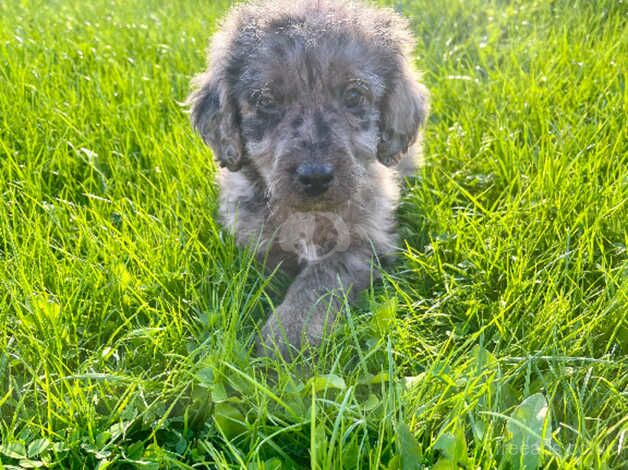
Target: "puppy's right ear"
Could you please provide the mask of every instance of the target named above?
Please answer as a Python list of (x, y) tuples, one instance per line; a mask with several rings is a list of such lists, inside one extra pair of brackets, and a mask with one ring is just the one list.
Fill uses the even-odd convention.
[(429, 93), (425, 87), (418, 82), (417, 73), (407, 64), (407, 59), (402, 59), (398, 75), (392, 82), (391, 87), (382, 106), (382, 116), (380, 132), (380, 142), (378, 146), (378, 161), (387, 166), (394, 166), (401, 160), (411, 146), (417, 139), (429, 112)]
[(232, 171), (237, 171), (242, 167), (244, 159), (243, 145), (238, 123), (239, 119), (237, 108), (229, 94), (224, 78), (218, 77), (209, 71), (196, 77), (193, 81), (196, 88), (187, 99), (186, 104), (190, 106), (191, 121), (194, 128), (211, 148), (218, 163)]

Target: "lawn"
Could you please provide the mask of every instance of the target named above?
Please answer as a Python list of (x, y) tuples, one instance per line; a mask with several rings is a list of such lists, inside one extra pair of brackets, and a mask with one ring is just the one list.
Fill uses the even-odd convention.
[(268, 277), (216, 222), (215, 166), (209, 151), (193, 133), (183, 107), (191, 76), (203, 69), (206, 40), (229, 5), (229, 1), (3, 0), (0, 6), (0, 468), (321, 468), (448, 469), (621, 468), (628, 460), (628, 137), (627, 132), (628, 4), (615, 0), (412, 0), (387, 2), (410, 18), (418, 40), (416, 61), (432, 94), (432, 112), (425, 134), (425, 168), (408, 184), (399, 213), (403, 247), (395, 265), (354, 304), (343, 309), (344, 324), (321, 347), (316, 363), (305, 359), (288, 364), (258, 358), (252, 353), (253, 337), (287, 286), (280, 276)]

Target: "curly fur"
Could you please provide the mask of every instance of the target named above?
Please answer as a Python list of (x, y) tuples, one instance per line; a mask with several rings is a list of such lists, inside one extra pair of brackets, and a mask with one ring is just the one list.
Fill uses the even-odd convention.
[[(419, 156), (420, 130), (428, 114), (428, 94), (410, 60), (413, 44), (406, 20), (390, 9), (374, 8), (358, 1), (304, 0), (254, 2), (233, 8), (210, 43), (208, 69), (193, 80), (195, 89), (188, 99), (193, 126), (211, 148), (219, 164), (220, 216), (241, 245), (256, 242), (258, 255), (272, 268), (279, 266), (296, 277), (281, 305), (272, 314), (262, 332), (260, 351), (275, 344), (284, 355), (305, 341), (315, 345), (334, 322), (341, 296), (353, 297), (370, 283), (372, 256), (387, 257), (397, 247), (394, 214), (399, 198), (400, 175), (415, 172)], [(309, 165), (333, 169), (333, 178), (322, 194), (312, 195), (299, 179), (299, 171)]]

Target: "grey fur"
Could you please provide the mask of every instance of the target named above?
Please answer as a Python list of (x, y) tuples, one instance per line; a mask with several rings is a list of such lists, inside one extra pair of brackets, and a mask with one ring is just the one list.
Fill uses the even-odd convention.
[[(394, 215), (399, 196), (399, 175), (415, 172), (419, 156), (419, 131), (428, 114), (428, 94), (410, 60), (413, 43), (406, 21), (391, 10), (374, 8), (358, 1), (306, 0), (258, 1), (234, 7), (211, 42), (208, 70), (194, 79), (195, 89), (188, 99), (193, 126), (212, 149), (221, 167), (218, 179), (221, 190), (220, 213), (223, 223), (233, 232), (240, 245), (257, 242), (257, 254), (272, 268), (278, 266), (296, 276), (284, 299), (263, 328), (260, 351), (274, 344), (287, 357), (291, 346), (299, 348), (304, 341), (317, 345), (327, 328), (334, 324), (343, 296), (353, 297), (370, 284), (372, 256), (385, 257), (392, 254), (396, 246)], [(333, 178), (322, 194), (312, 195), (296, 174), (305, 166), (333, 169)]]

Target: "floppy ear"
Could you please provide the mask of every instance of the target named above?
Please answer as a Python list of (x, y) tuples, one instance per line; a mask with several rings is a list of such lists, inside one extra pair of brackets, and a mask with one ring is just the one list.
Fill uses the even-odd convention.
[(398, 163), (418, 137), (420, 128), (426, 120), (429, 110), (429, 93), (425, 87), (418, 82), (418, 78), (412, 69), (405, 62), (398, 76), (393, 80), (392, 85), (385, 96), (381, 110), (380, 133), (380, 139), (377, 158), (383, 165), (392, 166)]
[(187, 103), (190, 107), (192, 125), (210, 147), (221, 167), (225, 167), (234, 172), (240, 169), (244, 160), (244, 154), (241, 136), (238, 123), (239, 122), (238, 111), (230, 95), (224, 79), (209, 71), (196, 77), (193, 82), (197, 87), (187, 99)]

